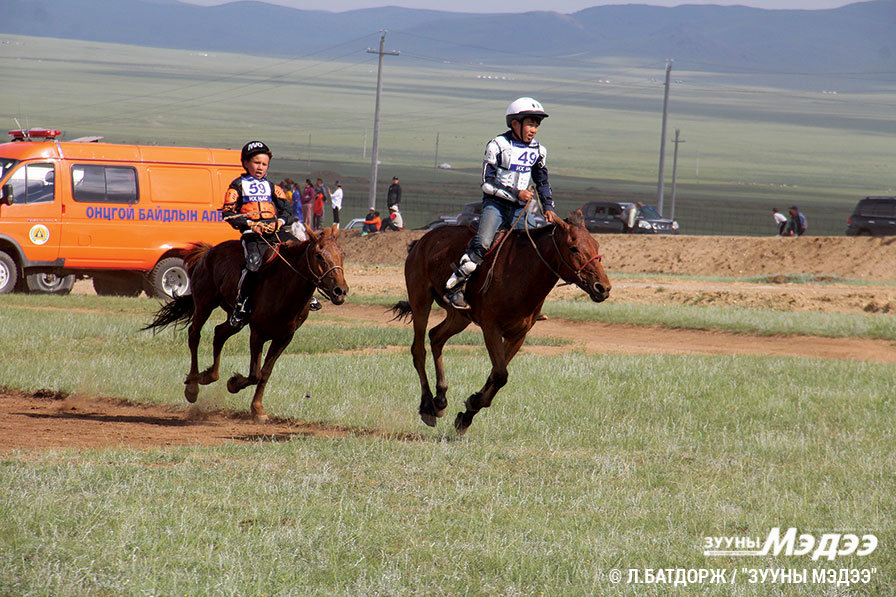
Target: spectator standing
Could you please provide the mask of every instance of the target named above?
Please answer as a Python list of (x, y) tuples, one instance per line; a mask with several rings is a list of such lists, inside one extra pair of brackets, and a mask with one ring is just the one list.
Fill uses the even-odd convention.
[(788, 236), (801, 236), (807, 231), (807, 221), (805, 217), (796, 206), (791, 206), (789, 209), (790, 218), (786, 232)]
[(393, 177), (387, 193), (387, 206), (391, 208), (394, 205), (399, 205), (401, 199), (402, 191), (398, 177)]
[(323, 182), (321, 178), (318, 178), (314, 190), (315, 196), (313, 208), (313, 216), (314, 214), (313, 227), (316, 231), (322, 228), (324, 205), (330, 198), (330, 191)]
[(301, 241), (307, 240), (307, 236), (304, 225), (304, 213), (302, 201), (302, 194), (297, 183), (292, 183), (291, 194), (293, 213), (295, 219), (291, 226), (291, 231), (296, 238)]
[(787, 219), (784, 215), (779, 212), (777, 208), (772, 208), (772, 212), (776, 227), (776, 236), (783, 236), (787, 225)]
[(339, 215), (341, 210), (343, 195), (343, 191), (340, 182), (336, 181), (334, 190), (331, 195), (331, 204), (333, 212), (333, 222), (338, 230), (340, 222)]
[(313, 216), (313, 204), (315, 195), (313, 186), (310, 179), (306, 179), (305, 186), (302, 191), (301, 200), (302, 200), (303, 218), (304, 222), (311, 223)]

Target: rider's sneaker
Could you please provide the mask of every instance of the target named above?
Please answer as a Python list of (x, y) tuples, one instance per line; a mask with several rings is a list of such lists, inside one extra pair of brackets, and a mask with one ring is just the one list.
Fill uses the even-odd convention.
[(241, 328), (247, 324), (249, 319), (250, 313), (237, 308), (235, 308), (231, 314), (228, 322), (232, 327), (237, 328)]
[(248, 307), (248, 301), (243, 301), (236, 304), (227, 322), (233, 327), (240, 328), (247, 324), (251, 314), (251, 312)]
[(462, 288), (452, 291), (447, 291), (443, 296), (444, 300), (456, 309), (461, 310), (467, 310), (471, 307), (466, 303)]
[(316, 297), (312, 297), (309, 302), (309, 309), (312, 311), (317, 311), (321, 309), (322, 308), (322, 304), (320, 302)]

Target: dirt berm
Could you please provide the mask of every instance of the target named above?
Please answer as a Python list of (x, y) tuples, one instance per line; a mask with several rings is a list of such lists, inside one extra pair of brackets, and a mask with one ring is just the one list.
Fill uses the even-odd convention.
[[(600, 244), (604, 267), (609, 271), (632, 273), (646, 273), (706, 276), (751, 276), (811, 274), (875, 280), (896, 280), (896, 238), (811, 237), (791, 238), (763, 237), (609, 235), (594, 235)], [(396, 265), (404, 263), (408, 244), (422, 236), (424, 231), (388, 232), (364, 236), (356, 231), (343, 231), (339, 238), (347, 261), (356, 263)]]

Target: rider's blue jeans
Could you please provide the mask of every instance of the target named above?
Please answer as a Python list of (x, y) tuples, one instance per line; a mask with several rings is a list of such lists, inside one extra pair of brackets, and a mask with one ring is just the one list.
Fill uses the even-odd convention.
[(511, 228), (517, 221), (516, 228), (523, 228), (528, 218), (530, 227), (534, 227), (533, 214), (528, 214), (524, 217), (520, 217), (520, 213), (525, 209), (526, 205), (515, 204), (499, 199), (484, 199), (477, 232), (469, 243), (467, 252), (477, 263), (481, 261), (491, 245), (498, 230)]

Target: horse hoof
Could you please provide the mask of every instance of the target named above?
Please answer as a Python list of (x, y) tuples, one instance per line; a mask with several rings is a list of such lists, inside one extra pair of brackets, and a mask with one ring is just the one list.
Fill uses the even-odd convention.
[(190, 403), (195, 403), (197, 399), (199, 388), (194, 384), (186, 385), (184, 393), (186, 400)]
[(454, 422), (454, 426), (458, 435), (464, 435), (468, 429), (470, 425), (471, 421), (465, 421), (465, 413), (459, 412)]
[[(420, 418), (426, 425), (431, 427), (435, 427), (437, 423), (437, 417), (442, 415), (437, 415), (435, 416), (431, 414), (425, 413), (420, 413)], [(444, 411), (441, 413), (444, 414)]]
[(229, 393), (236, 394), (243, 388), (237, 375), (229, 378), (227, 384), (227, 389)]
[(268, 415), (264, 414), (254, 414), (253, 417), (253, 421), (257, 424), (266, 424), (270, 423), (270, 419)]
[(439, 418), (444, 417), (446, 413), (447, 407), (439, 409), (435, 411), (435, 417)]
[(217, 381), (219, 377), (216, 375), (208, 373), (203, 373), (198, 381), (199, 385), (208, 385)]

